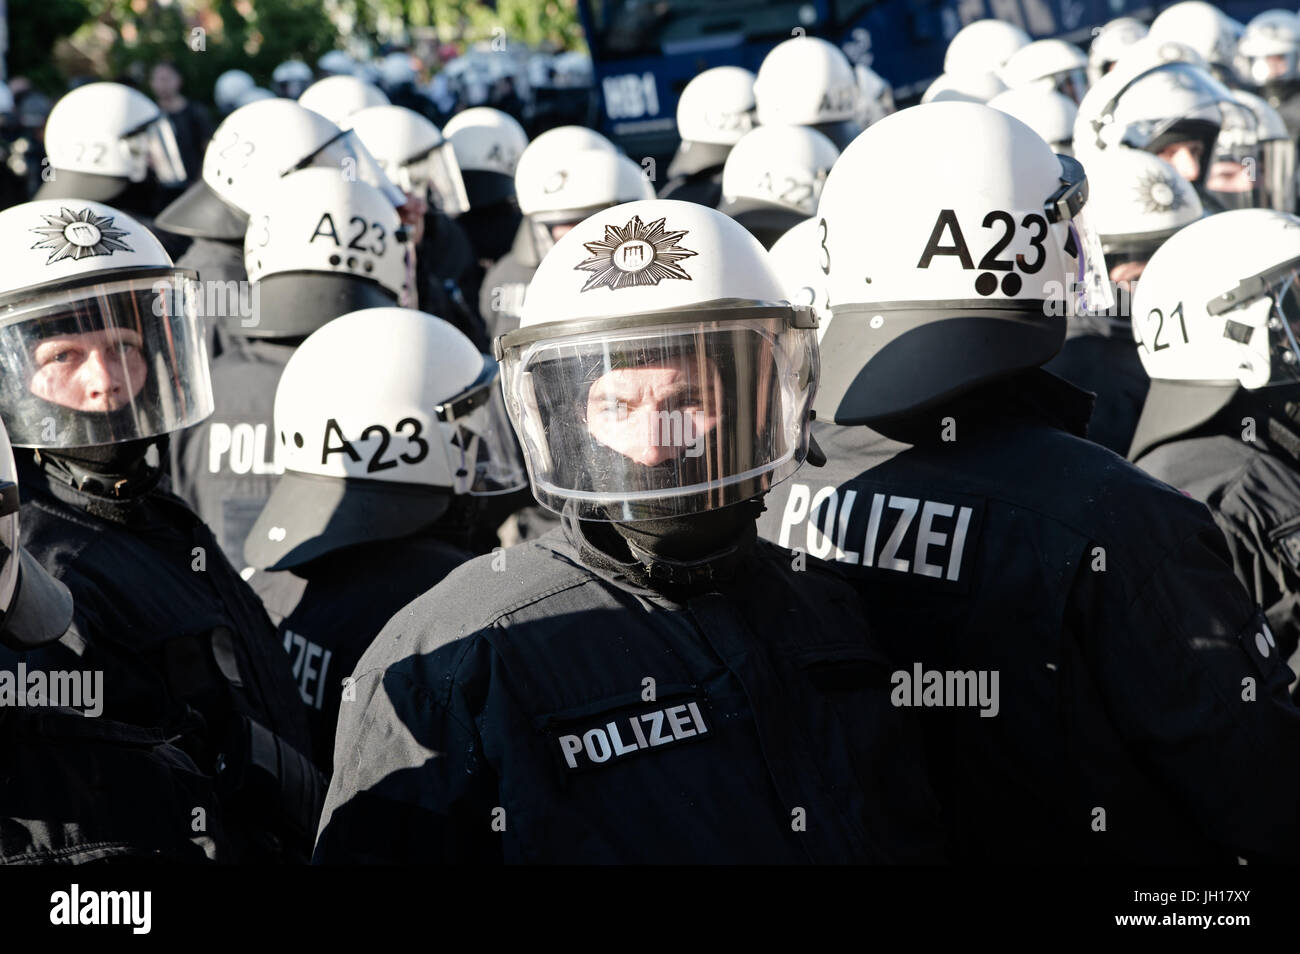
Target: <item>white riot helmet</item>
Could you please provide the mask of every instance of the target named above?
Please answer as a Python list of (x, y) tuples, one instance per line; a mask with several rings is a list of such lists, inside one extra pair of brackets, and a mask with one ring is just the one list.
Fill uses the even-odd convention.
[(1032, 42), (1016, 51), (1000, 71), (1000, 77), (1009, 89), (1041, 88), (1061, 93), (1077, 103), (1081, 101), (1088, 87), (1087, 68), (1087, 57), (1079, 47), (1058, 39), (1046, 39)]
[(525, 131), (515, 119), (502, 111), (487, 107), (476, 107), (460, 112), (444, 125), (443, 133), (452, 143), (463, 177), (471, 208), (493, 205), (512, 198), (514, 194), (514, 176), (519, 159), (529, 144)]
[(997, 74), (986, 72), (972, 73), (944, 73), (934, 80), (926, 90), (921, 99), (922, 104), (947, 101), (985, 103), (1008, 90)]
[(1030, 127), (1059, 154), (1073, 155), (1072, 144), (1074, 124), (1077, 117), (1078, 108), (1074, 101), (1054, 90), (1028, 87), (1009, 90), (991, 99), (988, 105), (1018, 119)]
[(1237, 43), (1243, 31), (1243, 25), (1203, 0), (1183, 0), (1163, 10), (1152, 22), (1148, 36), (1160, 41), (1171, 40), (1186, 43), (1194, 49), (1213, 67), (1231, 70), (1235, 61)]
[(520, 328), (496, 339), (507, 406), (524, 449), (534, 494), (545, 507), (593, 520), (634, 521), (698, 513), (750, 500), (793, 473), (808, 453), (810, 404), (817, 384), (816, 318), (810, 309), (791, 305), (761, 246), (731, 218), (698, 204), (669, 200), (649, 200), (620, 205), (592, 216), (562, 238), (537, 269), (524, 304)]
[[(1217, 145), (1216, 160), (1207, 187), (1225, 208), (1257, 207), (1292, 212), (1296, 209), (1296, 149), (1281, 115), (1263, 98), (1242, 90), (1234, 90), (1234, 99), (1250, 110), (1255, 122), (1243, 127), (1230, 122), (1222, 129)], [(1237, 204), (1230, 200), (1235, 196), (1240, 198)]]
[(1139, 20), (1131, 17), (1121, 17), (1108, 22), (1094, 32), (1094, 36), (1088, 48), (1088, 72), (1090, 84), (1095, 83), (1113, 67), (1127, 48), (1147, 36), (1149, 28)]
[(346, 122), (383, 168), (389, 179), (398, 184), (406, 193), (422, 197), (431, 193), (436, 206), (449, 216), (457, 216), (469, 209), (469, 199), (454, 149), (435, 124), (412, 110), (397, 105), (381, 105), (362, 110), (349, 116)]
[(789, 39), (775, 46), (762, 61), (754, 83), (757, 122), (761, 125), (794, 125), (813, 126), (842, 148), (862, 129), (855, 118), (858, 108), (857, 78), (848, 59), (838, 47), (820, 38), (804, 36)]
[(769, 250), (769, 260), (781, 280), (788, 302), (812, 308), (818, 316), (817, 336), (819, 341), (824, 337), (831, 316), (826, 290), (826, 277), (818, 265), (820, 246), (820, 227), (817, 219), (811, 217), (796, 225), (775, 242)]
[(328, 320), (348, 311), (395, 305), (409, 294), (406, 237), (397, 211), (383, 193), (366, 183), (348, 180), (333, 170), (315, 168), (299, 171), (269, 185), (254, 206), (244, 244), (245, 267), (260, 296), (259, 320), (250, 327), (241, 327), (238, 333), (251, 337), (300, 337), (311, 333)]
[(214, 85), (214, 101), (220, 113), (224, 115), (230, 113), (240, 104), (239, 100), (242, 95), (255, 88), (256, 84), (251, 75), (244, 71), (235, 69), (223, 72), (217, 79)]
[(684, 89), (678, 102), (676, 117), (678, 134), (684, 142), (729, 146), (733, 145), (755, 125), (754, 73), (740, 67), (724, 66), (705, 70), (693, 78)]
[(654, 198), (653, 187), (641, 168), (626, 156), (604, 149), (588, 149), (556, 156), (554, 165), (548, 174), (519, 183), (518, 199), (520, 212), (526, 217), (537, 262), (543, 258), (567, 229), (603, 209), (626, 202)]
[(417, 80), (417, 73), (411, 61), (411, 54), (404, 52), (392, 52), (385, 57), (380, 66), (382, 82), (384, 88), (391, 91), (407, 85), (414, 85)]
[(389, 104), (389, 99), (378, 87), (350, 75), (335, 75), (319, 80), (307, 88), (298, 99), (300, 105), (322, 115), (337, 125), (344, 126), (346, 118), (364, 109)]
[(1130, 262), (1146, 262), (1160, 245), (1180, 229), (1204, 216), (1202, 205), (1193, 188), (1170, 164), (1145, 151), (1124, 149), (1104, 152), (1088, 158), (1089, 217), (1100, 238), (1108, 267)]
[(277, 96), (296, 100), (313, 81), (314, 77), (311, 68), (304, 62), (297, 60), (290, 60), (282, 63), (276, 67), (272, 74), (272, 87)]
[(242, 242), (247, 226), (249, 209), (266, 188), (293, 171), (313, 166), (328, 168), (338, 175), (352, 177), (382, 189), (396, 208), (406, 202), (403, 194), (388, 178), (354, 132), (342, 130), (328, 119), (289, 100), (275, 99), (250, 104), (235, 111), (218, 126), (205, 152), (202, 181), (197, 182), (159, 214), (155, 222), (162, 228), (179, 234)]
[(407, 536), (434, 524), (460, 495), (487, 496), (525, 488), (526, 477), (502, 402), (496, 360), (479, 352), (459, 330), (440, 318), (418, 311), (389, 307), (351, 312), (326, 323), (295, 350), (278, 383), (274, 408), (274, 438), (284, 470), (245, 543), (245, 555), (251, 567), (284, 570), (346, 547)]
[(1021, 28), (1005, 21), (993, 19), (984, 19), (969, 23), (954, 35), (945, 52), (944, 72), (961, 74), (999, 72), (1014, 53), (1031, 42), (1030, 36)]
[(601, 150), (617, 154), (622, 154), (611, 142), (599, 133), (586, 127), (576, 126), (562, 126), (546, 131), (529, 143), (517, 162), (514, 177), (514, 194), (538, 188), (550, 178), (558, 165), (571, 155), (586, 150)]
[(259, 101), (276, 98), (274, 93), (267, 89), (260, 87), (252, 87), (239, 95), (234, 108), (239, 108)]
[(1165, 437), (1206, 421), (1226, 405), (1239, 386), (1248, 389), (1300, 383), (1300, 218), (1271, 210), (1250, 209), (1225, 212), (1191, 224), (1169, 239), (1152, 257), (1134, 294), (1133, 324), (1143, 366), (1152, 380), (1176, 383), (1153, 391), (1134, 437), (1133, 456)]
[(858, 107), (854, 119), (862, 129), (896, 111), (892, 88), (888, 81), (865, 65), (855, 63), (854, 70), (858, 88)]
[(322, 55), (317, 62), (317, 70), (323, 77), (339, 75), (346, 75), (351, 76), (356, 74), (358, 65), (354, 59), (344, 51), (338, 50), (331, 50)]
[(760, 126), (741, 139), (731, 151), (723, 170), (720, 211), (736, 219), (767, 248), (801, 220), (814, 214), (827, 176), (839, 153), (832, 141), (810, 126)]
[(62, 636), (72, 622), (74, 606), (71, 596), (65, 585), (48, 574), (20, 544), (20, 498), (13, 452), (2, 422), (0, 422), (0, 643), (17, 650), (33, 648), (53, 641)]
[(195, 273), (176, 268), (155, 236), (132, 218), (111, 207), (85, 200), (33, 201), (0, 211), (0, 234), (9, 242), (5, 274), (10, 277), (0, 288), (0, 412), (14, 445), (54, 449), (113, 444), (156, 437), (196, 424), (212, 413), (213, 399), (201, 320), (195, 312)]
[[(1112, 301), (1104, 259), (1087, 214), (1088, 183), (1080, 163), (1057, 154), (1025, 124), (983, 104), (935, 103), (903, 110), (866, 131), (838, 160), (825, 185), (819, 208), (818, 263), (826, 277), (833, 317), (823, 341), (823, 375), (817, 403), (818, 417), (846, 424), (868, 423), (921, 411), (987, 381), (1047, 362), (1063, 345), (1067, 313), (1105, 309)], [(969, 161), (953, 163), (953, 155), (968, 155)]]
[(1300, 17), (1287, 9), (1262, 12), (1249, 22), (1238, 44), (1238, 72), (1248, 81), (1263, 91), (1266, 96), (1278, 98), (1289, 98), (1300, 84)]
[(1167, 40), (1154, 45), (1144, 41), (1133, 46), (1120, 64), (1091, 88), (1080, 107), (1074, 134), (1075, 154), (1082, 158), (1093, 152), (1119, 148), (1141, 149), (1167, 158), (1200, 192), (1206, 184), (1220, 131), (1226, 125), (1253, 126), (1254, 118), (1205, 68), (1187, 59), (1201, 60), (1184, 45)]
[(684, 89), (678, 102), (676, 117), (678, 135), (682, 141), (668, 169), (668, 177), (688, 176), (722, 165), (734, 144), (755, 125), (754, 74), (740, 67), (724, 66), (705, 70), (693, 78)]
[(87, 197), (101, 202), (119, 195), (129, 182), (143, 182), (151, 169), (161, 184), (175, 185), (185, 181), (185, 171), (170, 122), (151, 99), (125, 85), (98, 81), (75, 89), (56, 102), (45, 125), (45, 147), (56, 176), (41, 186), (37, 198)]

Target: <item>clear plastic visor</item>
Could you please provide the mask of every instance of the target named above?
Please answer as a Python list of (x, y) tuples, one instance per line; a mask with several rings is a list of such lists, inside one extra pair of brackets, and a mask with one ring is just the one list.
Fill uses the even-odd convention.
[(447, 142), (418, 159), (402, 164), (395, 179), (403, 190), (409, 194), (430, 196), (434, 206), (450, 217), (455, 217), (469, 210), (469, 201), (461, 172), (454, 153)]
[(160, 183), (165, 186), (181, 185), (187, 181), (186, 171), (175, 136), (174, 130), (167, 116), (161, 116), (125, 139), (130, 158), (132, 171), (130, 178), (135, 182), (143, 181), (148, 170), (152, 170)]
[(770, 317), (709, 320), (579, 335), (505, 348), (503, 381), (511, 414), (524, 447), (535, 496), (545, 506), (559, 513), (567, 500), (576, 503), (580, 518), (603, 520), (651, 519), (719, 508), (751, 498), (793, 473), (806, 456), (810, 407), (818, 371), (815, 329), (793, 327), (787, 308)]
[[(17, 511), (17, 485), (10, 482), (6, 484), (0, 484), (0, 494), (4, 495), (4, 503), (0, 503), (0, 623), (11, 606), (18, 583), (20, 562), (19, 557), (19, 515)], [(8, 500), (11, 496), (13, 509), (9, 511)]]
[[(1203, 70), (1189, 64), (1173, 63), (1144, 74), (1120, 94), (1114, 109), (1116, 120), (1125, 123), (1123, 141), (1134, 148), (1155, 152), (1160, 140), (1167, 140), (1174, 127), (1181, 123), (1196, 122), (1240, 131), (1254, 129), (1258, 123), (1251, 111), (1234, 100), (1228, 89)], [(1130, 103), (1142, 104), (1158, 111), (1158, 115), (1132, 115)]]
[(403, 191), (390, 179), (353, 130), (345, 130), (291, 168), (283, 171), (282, 176), (303, 168), (322, 167), (353, 172), (359, 180), (380, 189), (397, 209), (406, 202)]
[(1223, 315), (1225, 319), (1224, 337), (1244, 343), (1252, 337), (1258, 316), (1252, 316), (1250, 307), (1240, 307), (1265, 298), (1272, 303), (1265, 320), (1268, 332), (1270, 367), (1269, 385), (1300, 383), (1300, 259), (1295, 259), (1244, 280), (1207, 304), (1207, 311), (1213, 315)]
[(1300, 51), (1294, 50), (1280, 51), (1256, 55), (1239, 54), (1236, 60), (1236, 65), (1238, 72), (1259, 88), (1300, 77)]
[(1075, 158), (1058, 155), (1061, 166), (1060, 189), (1045, 201), (1044, 210), (1052, 229), (1059, 233), (1062, 267), (1069, 284), (1065, 300), (1073, 314), (1081, 315), (1110, 309), (1115, 304), (1100, 234), (1093, 225), (1087, 207), (1088, 183), (1081, 164)]
[[(14, 446), (56, 448), (108, 444), (153, 437), (193, 425), (211, 414), (213, 403), (206, 348), (194, 301), (198, 286), (191, 273), (178, 270), (43, 293), (35, 299), (0, 307), (0, 412)], [(71, 255), (85, 248), (69, 245)]]
[(453, 476), (455, 493), (476, 496), (489, 496), (517, 491), (527, 486), (527, 478), (520, 451), (507, 415), (501, 390), (497, 385), (496, 362), (489, 359), (492, 374), (453, 400), (435, 409), (443, 432), (449, 470)]
[(1089, 85), (1086, 67), (1077, 67), (1053, 74), (1049, 77), (1053, 89), (1070, 99), (1077, 105), (1081, 103)]

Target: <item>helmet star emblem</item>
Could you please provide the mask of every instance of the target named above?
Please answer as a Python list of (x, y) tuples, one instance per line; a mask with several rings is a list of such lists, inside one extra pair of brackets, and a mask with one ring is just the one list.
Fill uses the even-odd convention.
[(69, 258), (76, 260), (97, 256), (111, 256), (114, 251), (134, 251), (120, 239), (129, 234), (126, 230), (113, 228), (114, 217), (97, 215), (89, 208), (74, 212), (62, 207), (59, 215), (41, 215), (48, 224), (28, 230), (46, 237), (31, 246), (32, 249), (51, 249), (46, 266)]
[(664, 279), (691, 280), (691, 276), (678, 264), (681, 260), (699, 254), (677, 244), (689, 231), (667, 231), (664, 217), (645, 225), (636, 215), (622, 228), (606, 225), (604, 240), (584, 243), (586, 250), (592, 255), (574, 268), (595, 273), (583, 285), (582, 292), (601, 287), (613, 289), (657, 284)]

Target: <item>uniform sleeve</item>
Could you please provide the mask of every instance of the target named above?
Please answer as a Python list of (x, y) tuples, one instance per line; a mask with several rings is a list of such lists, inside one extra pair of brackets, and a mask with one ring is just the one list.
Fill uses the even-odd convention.
[(490, 828), (497, 782), (481, 757), (483, 748), (469, 710), (453, 678), (430, 678), (442, 669), (440, 657), (462, 654), (465, 647), (455, 643), (432, 654), (405, 658), (382, 669), (358, 670), (351, 701), (346, 690), (338, 721), (333, 774), (312, 861), (319, 864), (493, 863), (502, 860), (499, 836)]
[(1113, 598), (1121, 591), (1097, 574), (1076, 593), (1073, 611), (1089, 616), (1086, 628), (1094, 636), (1084, 651), (1114, 724), (1173, 799), (1195, 819), (1209, 838), (1247, 858), (1293, 860), (1300, 858), (1300, 714), (1287, 693), (1292, 674), (1258, 607), (1236, 579), (1219, 528), (1206, 518), (1202, 527), (1162, 555), (1122, 600)]

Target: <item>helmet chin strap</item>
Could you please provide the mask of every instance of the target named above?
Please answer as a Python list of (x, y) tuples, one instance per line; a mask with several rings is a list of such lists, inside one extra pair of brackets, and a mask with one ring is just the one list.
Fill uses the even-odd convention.
[(45, 473), (79, 491), (96, 496), (128, 500), (145, 495), (156, 487), (162, 475), (162, 468), (149, 466), (145, 459), (150, 446), (158, 445), (160, 458), (167, 452), (168, 435), (110, 444), (83, 447), (36, 450), (35, 456)]

